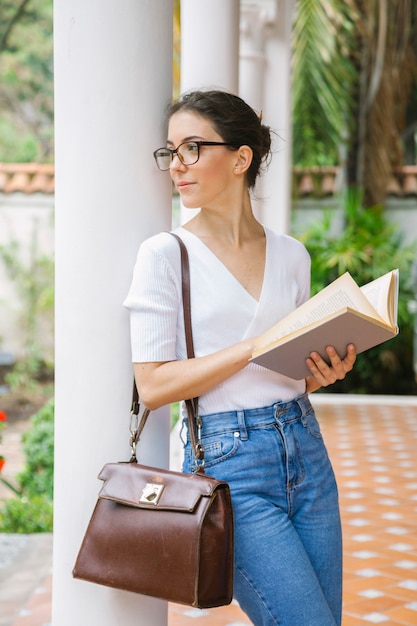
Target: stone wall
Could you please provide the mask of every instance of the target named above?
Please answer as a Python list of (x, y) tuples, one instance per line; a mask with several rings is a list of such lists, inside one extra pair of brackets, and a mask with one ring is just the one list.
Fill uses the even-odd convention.
[[(17, 359), (24, 355), (28, 339), (28, 322), (33, 304), (33, 290), (39, 286), (46, 276), (50, 275), (50, 282), (53, 283), (53, 274), (50, 269), (42, 270), (38, 266), (45, 258), (53, 261), (54, 251), (54, 195), (38, 193), (28, 194), (18, 192), (10, 194), (0, 194), (0, 352), (10, 353)], [(47, 359), (51, 359), (53, 355), (53, 308), (47, 307), (35, 321), (35, 337)], [(12, 265), (8, 270), (5, 264), (4, 254), (12, 253)], [(11, 272), (16, 273), (16, 278), (11, 278)]]

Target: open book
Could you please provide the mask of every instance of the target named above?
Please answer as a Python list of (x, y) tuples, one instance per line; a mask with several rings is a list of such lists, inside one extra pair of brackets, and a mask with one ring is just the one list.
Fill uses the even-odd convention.
[(347, 344), (354, 343), (358, 354), (387, 340), (398, 334), (397, 320), (399, 277), (398, 269), (392, 271), (363, 286), (359, 287), (348, 272), (341, 276), (273, 326), (259, 337), (251, 361), (294, 379), (301, 379), (311, 374), (305, 362), (311, 352), (316, 351), (329, 363), (325, 348), (333, 345), (341, 358), (345, 357)]

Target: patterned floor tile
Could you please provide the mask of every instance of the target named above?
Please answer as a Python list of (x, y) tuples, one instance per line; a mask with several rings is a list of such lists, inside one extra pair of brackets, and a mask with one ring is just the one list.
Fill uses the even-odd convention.
[[(359, 399), (346, 396), (323, 396), (312, 398), (339, 484), (344, 540), (344, 607), (343, 626), (369, 626), (376, 623), (385, 626), (417, 626), (417, 403), (414, 398), (364, 397)], [(236, 604), (206, 611), (196, 611), (180, 605), (169, 604), (168, 626), (247, 626), (252, 624)], [(20, 616), (12, 626), (42, 626), (48, 624), (50, 612), (50, 585), (44, 584), (45, 592), (39, 593), (34, 592), (26, 606), (20, 608)]]

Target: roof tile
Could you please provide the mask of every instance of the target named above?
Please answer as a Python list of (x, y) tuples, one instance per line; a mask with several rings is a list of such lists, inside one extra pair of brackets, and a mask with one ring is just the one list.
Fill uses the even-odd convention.
[(9, 179), (6, 185), (5, 191), (6, 193), (21, 192), (27, 192), (28, 190), (30, 179), (29, 175), (23, 171), (17, 171), (9, 177)]
[[(341, 169), (338, 167), (325, 166), (327, 167), (309, 167), (303, 168), (295, 167), (293, 171), (293, 192), (300, 197), (319, 197), (335, 195), (339, 189)], [(393, 171), (388, 179), (386, 191), (388, 196), (395, 196), (400, 198), (411, 197), (417, 197), (417, 165), (406, 165)]]
[(29, 194), (37, 192), (49, 194), (54, 194), (54, 164), (22, 163), (0, 163), (0, 192), (8, 194), (19, 192)]
[(307, 173), (303, 175), (302, 174), (298, 187), (298, 192), (301, 196), (305, 196), (309, 195), (314, 194), (315, 188), (313, 179), (311, 175)]
[(30, 181), (28, 185), (27, 191), (28, 193), (39, 192), (45, 192), (48, 186), (49, 181), (49, 177), (44, 173), (39, 172), (34, 175)]
[(404, 179), (403, 186), (404, 195), (409, 196), (417, 196), (417, 167), (408, 166), (403, 168)]
[(327, 173), (328, 174), (324, 174), (321, 183), (321, 190), (323, 195), (326, 196), (330, 196), (334, 194), (335, 188), (335, 175)]
[(0, 192), (5, 192), (6, 187), (7, 185), (8, 177), (6, 173), (0, 169)]
[(398, 177), (393, 174), (388, 178), (388, 181), (386, 191), (387, 195), (392, 196), (398, 196), (402, 195), (400, 182), (399, 181)]
[[(55, 189), (54, 164), (20, 163), (0, 163), (0, 193), (10, 194), (15, 192), (19, 192), (28, 194), (37, 193), (53, 194)], [(294, 168), (293, 173), (293, 187), (295, 194), (301, 197), (328, 197), (336, 194), (338, 190), (339, 177), (341, 172), (339, 167), (334, 166), (318, 167)], [(388, 179), (387, 188), (387, 195), (399, 197), (417, 197), (417, 165), (406, 165), (395, 170)]]

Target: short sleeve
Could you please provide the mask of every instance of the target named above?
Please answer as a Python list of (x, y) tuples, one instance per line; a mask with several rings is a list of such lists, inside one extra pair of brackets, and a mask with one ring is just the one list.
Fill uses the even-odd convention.
[(296, 304), (297, 307), (301, 305), (310, 298), (311, 282), (311, 258), (308, 252), (304, 246), (300, 243), (299, 252), (299, 258), (295, 265), (297, 273), (297, 281), (299, 286), (299, 290), (297, 295)]
[[(176, 351), (178, 314), (181, 305), (180, 286), (180, 280), (174, 268), (175, 264), (175, 258), (168, 258), (159, 244), (167, 239), (165, 233), (165, 239), (161, 239), (162, 235), (146, 240), (140, 247), (134, 269), (131, 285), (127, 296), (123, 304), (130, 312), (132, 362), (159, 362), (177, 359)], [(178, 256), (178, 250), (167, 244), (171, 251), (171, 257)], [(178, 247), (175, 241), (170, 237), (174, 245)]]

